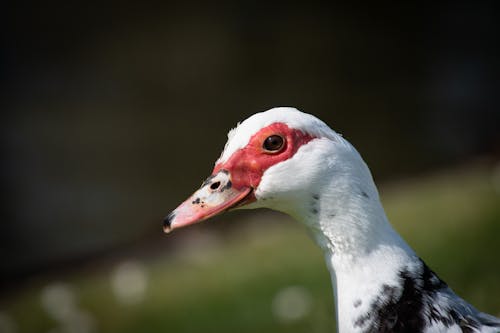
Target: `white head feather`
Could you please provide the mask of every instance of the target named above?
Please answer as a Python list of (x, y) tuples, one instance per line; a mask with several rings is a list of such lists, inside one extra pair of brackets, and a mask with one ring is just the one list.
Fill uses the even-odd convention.
[(238, 150), (246, 146), (252, 136), (261, 129), (274, 123), (283, 123), (292, 128), (300, 130), (313, 136), (318, 138), (325, 137), (350, 147), (353, 147), (337, 133), (333, 130), (321, 120), (309, 114), (300, 111), (292, 107), (276, 107), (267, 111), (256, 113), (241, 123), (238, 123), (236, 128), (231, 129), (228, 134), (228, 140), (220, 157), (216, 162), (216, 164), (225, 162)]

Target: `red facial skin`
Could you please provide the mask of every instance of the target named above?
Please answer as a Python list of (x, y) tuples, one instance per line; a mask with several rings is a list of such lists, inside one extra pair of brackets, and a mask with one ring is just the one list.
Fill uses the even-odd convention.
[[(234, 189), (241, 189), (247, 187), (256, 188), (259, 184), (263, 174), (269, 167), (286, 160), (292, 157), (301, 146), (311, 141), (314, 137), (301, 131), (296, 129), (292, 129), (283, 123), (274, 123), (262, 129), (251, 137), (247, 145), (234, 153), (226, 162), (217, 164), (212, 173), (214, 175), (222, 169), (229, 171)], [(280, 150), (273, 152), (267, 151), (263, 146), (264, 140), (272, 135), (279, 135), (284, 139), (284, 143)]]
[[(274, 123), (262, 129), (251, 137), (247, 145), (234, 153), (226, 162), (217, 164), (212, 173), (213, 178), (208, 179), (213, 182), (204, 183), (201, 188), (185, 201), (164, 219), (164, 231), (169, 232), (177, 228), (197, 223), (227, 210), (247, 204), (256, 200), (254, 193), (260, 182), (263, 174), (268, 168), (293, 156), (301, 146), (311, 141), (314, 137), (299, 130), (289, 128), (285, 123)], [(269, 151), (264, 148), (264, 143), (267, 137), (277, 134), (283, 138), (283, 144), (277, 151)], [(211, 184), (218, 184), (214, 189)], [(224, 169), (227, 173), (219, 173)]]

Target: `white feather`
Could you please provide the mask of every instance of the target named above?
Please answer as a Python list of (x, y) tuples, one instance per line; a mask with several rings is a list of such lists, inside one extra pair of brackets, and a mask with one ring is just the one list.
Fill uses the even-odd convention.
[(342, 142), (350, 146), (348, 142), (342, 139), (340, 135), (331, 130), (326, 124), (314, 116), (301, 112), (294, 108), (290, 107), (277, 107), (264, 112), (256, 113), (241, 123), (238, 123), (236, 128), (231, 129), (228, 134), (228, 140), (222, 153), (216, 163), (222, 163), (228, 160), (231, 155), (238, 150), (246, 146), (251, 138), (258, 130), (277, 122), (283, 123), (294, 129), (298, 129), (302, 131), (318, 137), (327, 137), (332, 140)]
[[(229, 132), (227, 145), (217, 163), (227, 161), (237, 150), (246, 146), (252, 136), (262, 128), (277, 122), (285, 123), (291, 128), (310, 134), (316, 138), (298, 149), (294, 156), (267, 169), (255, 191), (256, 202), (242, 208), (266, 207), (284, 212), (308, 226), (318, 245), (323, 249), (332, 280), (336, 303), (338, 328), (340, 332), (359, 332), (368, 330), (362, 318), (375, 319), (374, 304), (387, 296), (387, 288), (393, 288), (391, 296), (397, 300), (403, 292), (403, 277), (413, 282), (415, 288), (425, 288), (424, 283), (439, 285), (440, 280), (427, 271), (428, 281), (423, 281), (424, 270), (428, 269), (414, 252), (390, 225), (380, 201), (378, 192), (369, 169), (353, 146), (320, 120), (313, 116), (288, 107), (280, 107), (253, 115)], [(427, 332), (460, 332), (460, 323), (444, 323), (453, 310), (460, 315), (480, 323), (489, 320), (494, 324), (482, 328), (486, 332), (492, 327), (492, 331), (499, 330), (494, 323), (497, 319), (480, 313), (456, 295), (443, 283), (438, 292), (429, 293), (426, 305), (419, 309), (424, 317), (425, 326), (420, 329)], [(445, 318), (441, 321), (433, 319), (432, 315)]]

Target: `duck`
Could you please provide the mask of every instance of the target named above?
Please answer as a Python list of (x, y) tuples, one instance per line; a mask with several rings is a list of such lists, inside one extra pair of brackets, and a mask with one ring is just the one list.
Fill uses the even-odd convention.
[(392, 227), (386, 215), (370, 170), (356, 149), (343, 137), (318, 118), (291, 107), (277, 107), (254, 114), (229, 131), (227, 142), (210, 175), (191, 196), (165, 217), (162, 229), (166, 232), (197, 223), (224, 212), (239, 209), (267, 208), (285, 213), (306, 226), (315, 242), (322, 249), (331, 278), (335, 303), (335, 316), (338, 332), (500, 332), (500, 319), (480, 311), (455, 294), (449, 286), (433, 272)]

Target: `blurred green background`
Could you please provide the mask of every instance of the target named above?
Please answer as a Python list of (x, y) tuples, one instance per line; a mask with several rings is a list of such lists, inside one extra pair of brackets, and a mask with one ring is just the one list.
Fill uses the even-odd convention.
[(329, 332), (335, 328), (330, 280), (321, 254), (302, 227), (285, 216), (267, 211), (235, 212), (166, 236), (161, 231), (162, 218), (196, 188), (210, 172), (225, 142), (227, 130), (250, 115), (274, 106), (291, 105), (318, 116), (354, 144), (373, 171), (391, 222), (416, 251), (458, 293), (480, 309), (500, 316), (500, 168), (499, 55), (495, 45), (500, 21), (490, 1), (466, 1), (445, 5), (401, 4), (352, 6), (321, 2), (280, 5), (241, 1), (219, 6), (198, 2), (144, 4), (76, 2), (70, 3), (10, 3), (3, 6), (0, 91), (2, 113), (0, 177), (4, 192), (0, 241), (0, 332), (235, 332)]

